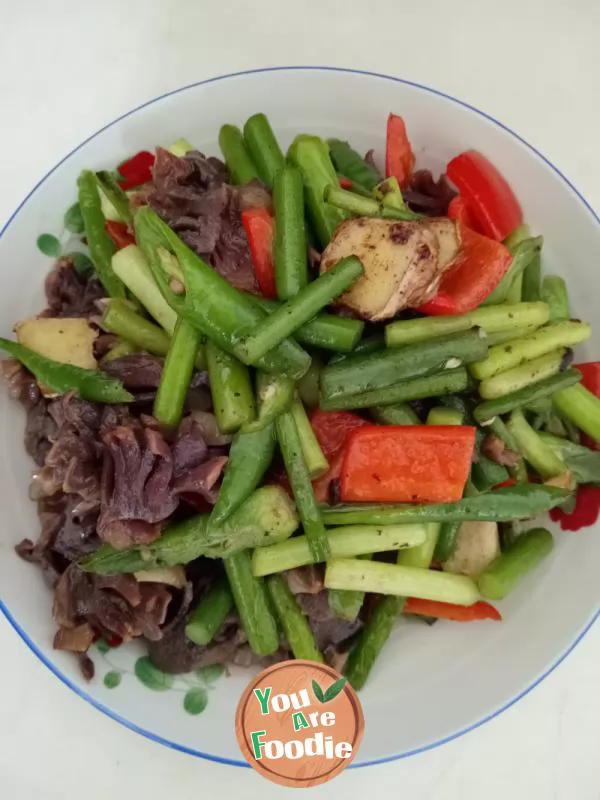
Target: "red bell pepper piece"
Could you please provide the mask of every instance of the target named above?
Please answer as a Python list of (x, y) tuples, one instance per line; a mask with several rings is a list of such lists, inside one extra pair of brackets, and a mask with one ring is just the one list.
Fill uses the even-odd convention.
[(330, 484), (335, 480), (339, 480), (341, 473), (343, 457), (343, 448), (350, 433), (358, 428), (370, 425), (368, 421), (353, 413), (344, 411), (335, 412), (329, 412), (316, 409), (311, 416), (311, 424), (322, 450), (330, 465), (326, 473), (312, 483), (317, 502), (327, 503), (329, 499)]
[(267, 298), (277, 298), (273, 260), (273, 246), (275, 231), (275, 221), (266, 209), (262, 208), (246, 209), (242, 214), (242, 220), (249, 244), (257, 280), (262, 294)]
[(484, 601), (480, 601), (470, 606), (464, 606), (437, 601), (425, 600), (417, 598), (406, 598), (402, 613), (419, 615), (462, 622), (490, 619), (502, 621), (501, 613), (492, 605)]
[(155, 160), (155, 155), (147, 151), (141, 151), (118, 166), (117, 169), (122, 178), (119, 182), (120, 187), (124, 190), (128, 190), (149, 182), (152, 178), (152, 170)]
[(351, 190), (353, 185), (353, 184), (352, 180), (343, 177), (339, 177), (338, 181), (340, 187), (346, 190)]
[(516, 485), (516, 480), (514, 479), (510, 478), (494, 486), (493, 487), (494, 491), (496, 489), (507, 488)]
[(345, 445), (341, 476), (341, 499), (350, 502), (407, 502), (438, 503), (453, 502), (461, 498), (470, 471), (475, 440), (475, 428), (466, 426), (369, 426), (351, 432)]
[(132, 244), (135, 244), (135, 239), (125, 224), (116, 221), (106, 220), (105, 223), (105, 229), (118, 251)]
[[(586, 363), (575, 365), (575, 368), (581, 372), (583, 377), (581, 383), (586, 389), (596, 396), (600, 398), (600, 362), (586, 362)], [(586, 434), (582, 434), (582, 444), (591, 449), (596, 450), (600, 450), (600, 443), (596, 441)]]
[(600, 362), (587, 362), (575, 365), (575, 366), (582, 374), (582, 385), (597, 397), (600, 397)]
[(447, 215), (450, 219), (453, 219), (459, 222), (464, 226), (474, 231), (479, 233), (481, 232), (473, 215), (464, 199), (461, 195), (456, 195), (450, 202), (448, 206)]
[(317, 408), (310, 416), (311, 425), (326, 459), (330, 461), (341, 452), (350, 433), (358, 428), (372, 424), (356, 414), (346, 411), (324, 411)]
[(451, 160), (447, 166), (447, 174), (451, 181), (456, 185), (476, 220), (482, 233), (499, 241), (503, 240), (524, 221), (522, 211), (517, 199), (508, 183), (490, 161), (477, 151), (471, 150), (463, 153)]
[(478, 307), (491, 293), (501, 281), (512, 261), (511, 253), (503, 244), (473, 231), (460, 224), (462, 242), (460, 251), (454, 263), (443, 275), (437, 294), (427, 303), (419, 307), (420, 312), (429, 315), (452, 315), (465, 313)]
[(550, 510), (550, 516), (553, 521), (559, 524), (561, 529), (565, 531), (577, 531), (595, 524), (600, 514), (600, 487), (588, 485), (582, 485), (578, 487), (576, 494), (576, 503), (574, 509), (570, 514), (557, 507)]
[(313, 491), (317, 502), (324, 504), (330, 503), (330, 487), (333, 481), (340, 480), (343, 458), (343, 454), (339, 453), (330, 460), (330, 465), (326, 473), (321, 476), (312, 483)]
[(402, 117), (390, 113), (387, 122), (386, 147), (386, 158), (385, 163), (386, 177), (396, 177), (401, 188), (406, 188), (410, 180), (415, 163), (415, 159), (410, 142), (407, 135), (406, 126)]

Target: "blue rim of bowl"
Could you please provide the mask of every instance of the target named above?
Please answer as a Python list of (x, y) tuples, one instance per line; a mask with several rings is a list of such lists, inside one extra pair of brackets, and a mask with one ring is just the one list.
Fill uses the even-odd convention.
[[(196, 87), (250, 75), (290, 71), (322, 71), (361, 75), (404, 84), (443, 98), (468, 109), (498, 126), (520, 142), (552, 169), (579, 199), (600, 226), (600, 218), (590, 204), (562, 172), (540, 152), (510, 128), (492, 116), (461, 100), (436, 89), (415, 82), (376, 72), (349, 68), (328, 66), (282, 66), (250, 69), (217, 76), (189, 84), (158, 96), (125, 113), (101, 128), (73, 149), (50, 170), (33, 188), (15, 210), (0, 232), (0, 239), (19, 212), (38, 189), (62, 164), (90, 141), (117, 123), (141, 110), (162, 100)], [(129, 721), (85, 692), (58, 669), (40, 649), (22, 628), (0, 598), (0, 610), (28, 647), (57, 678), (77, 695), (114, 720), (133, 731), (153, 741), (175, 750), (221, 764), (249, 768), (249, 763), (198, 751), (168, 740)], [(592, 616), (572, 643), (549, 668), (525, 689), (495, 711), (470, 725), (441, 739), (411, 750), (377, 759), (351, 764), (349, 768), (356, 768), (382, 764), (416, 755), (438, 747), (462, 736), (478, 728), (510, 708), (528, 694), (559, 666), (578, 644), (600, 616), (600, 607)]]

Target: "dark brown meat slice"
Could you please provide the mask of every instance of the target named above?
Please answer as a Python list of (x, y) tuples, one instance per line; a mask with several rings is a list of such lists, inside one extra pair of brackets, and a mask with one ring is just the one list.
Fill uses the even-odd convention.
[(163, 634), (160, 640), (146, 643), (151, 660), (160, 669), (167, 673), (178, 674), (190, 672), (214, 664), (235, 664), (241, 666), (247, 666), (258, 664), (264, 667), (290, 656), (286, 648), (281, 648), (269, 657), (260, 657), (253, 653), (247, 644), (247, 639), (236, 614), (232, 613), (224, 623), (212, 642), (207, 646), (198, 646), (185, 636), (185, 627), (190, 614), (201, 594), (188, 583), (179, 609), (174, 618), (161, 629)]
[(6, 383), (9, 395), (15, 400), (19, 402), (26, 410), (30, 410), (40, 402), (41, 395), (35, 379), (19, 362), (11, 359), (0, 360), (0, 375)]
[(403, 195), (409, 206), (413, 210), (432, 217), (446, 216), (449, 203), (457, 193), (450, 185), (445, 175), (441, 175), (436, 182), (430, 170), (418, 170), (412, 176), (410, 184), (407, 189), (403, 191)]
[[(248, 201), (249, 189), (240, 190), (227, 184), (228, 174), (225, 165), (217, 159), (208, 158), (195, 151), (188, 153), (184, 158), (179, 158), (158, 147), (154, 171), (152, 187), (147, 196), (147, 202), (180, 237), (193, 250), (234, 286), (240, 290), (257, 292), (257, 283), (248, 244), (241, 220), (241, 209)], [(251, 202), (257, 202), (256, 188)]]
[(160, 535), (161, 523), (175, 511), (178, 501), (171, 489), (173, 462), (170, 447), (156, 430), (131, 426), (120, 426), (105, 433), (102, 438), (105, 448), (102, 473), (101, 509), (98, 524), (98, 534), (105, 541), (118, 548), (123, 548), (152, 542)]
[(96, 531), (99, 510), (97, 506), (87, 511), (84, 507), (79, 511), (82, 504), (78, 503), (72, 495), (65, 496), (64, 512), (62, 516), (62, 524), (55, 537), (52, 547), (53, 551), (59, 554), (68, 561), (76, 561), (93, 552), (100, 546), (101, 542)]
[(317, 594), (322, 591), (324, 586), (323, 579), (323, 570), (321, 566), (313, 564), (289, 570), (285, 574), (290, 590), (293, 594)]
[(488, 434), (484, 440), (481, 449), (482, 454), (494, 462), (503, 466), (512, 467), (516, 466), (520, 460), (520, 456), (517, 452), (510, 450), (500, 438), (494, 434)]
[(133, 576), (126, 575), (112, 576), (100, 576), (84, 573), (73, 563), (62, 575), (55, 589), (53, 607), (53, 617), (61, 628), (69, 630), (77, 628), (84, 623), (89, 623), (93, 630), (109, 636), (117, 635), (123, 642), (142, 635), (149, 639), (156, 639), (162, 636), (161, 627), (165, 621), (172, 595), (170, 589), (163, 584), (149, 583), (138, 585)]
[(81, 275), (76, 271), (72, 261), (67, 256), (58, 259), (53, 268), (46, 278), (45, 289), (48, 306), (41, 316), (48, 317), (88, 317), (96, 312), (96, 302), (107, 294), (96, 277), (86, 277)]
[(363, 624), (361, 620), (347, 621), (335, 616), (329, 605), (327, 591), (323, 591), (317, 594), (297, 594), (296, 598), (300, 606), (307, 617), (319, 649), (323, 651), (329, 647), (334, 647), (338, 652), (347, 649), (344, 645), (361, 629)]
[(112, 376), (122, 381), (125, 388), (132, 392), (140, 391), (146, 389), (156, 389), (159, 385), (164, 361), (160, 357), (144, 353), (137, 353), (120, 357), (104, 364), (102, 368)]
[(48, 402), (41, 397), (38, 402), (27, 411), (24, 441), (26, 451), (38, 466), (42, 467), (51, 448), (51, 439), (56, 435), (56, 424), (48, 412)]

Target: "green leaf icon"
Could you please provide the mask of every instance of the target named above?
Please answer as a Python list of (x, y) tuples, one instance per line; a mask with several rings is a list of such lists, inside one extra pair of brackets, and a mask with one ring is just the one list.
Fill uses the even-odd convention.
[(219, 678), (221, 678), (225, 671), (225, 666), (222, 664), (214, 664), (201, 668), (196, 671), (196, 675), (198, 678), (209, 686), (213, 685)]
[(317, 681), (313, 679), (312, 682), (312, 686), (313, 692), (315, 696), (319, 702), (324, 703), (325, 702), (324, 695), (323, 691)]
[(192, 715), (197, 715), (203, 712), (207, 706), (208, 702), (208, 694), (205, 688), (196, 688), (188, 691), (185, 696), (183, 704), (186, 712)]
[(118, 687), (122, 680), (122, 676), (120, 672), (116, 671), (109, 671), (104, 677), (103, 682), (106, 688), (112, 689)]
[(153, 665), (149, 658), (145, 656), (137, 659), (134, 669), (136, 676), (140, 682), (148, 688), (154, 691), (168, 691), (172, 686), (174, 681), (173, 676), (165, 673), (160, 670)]
[(344, 676), (336, 681), (328, 687), (324, 694), (324, 698), (323, 702), (327, 703), (337, 697), (344, 687), (347, 681), (347, 680)]
[(61, 255), (62, 249), (60, 242), (56, 237), (50, 234), (41, 234), (37, 239), (37, 248), (45, 255), (51, 257), (58, 257)]
[(67, 210), (64, 216), (64, 225), (67, 230), (75, 234), (81, 234), (84, 230), (84, 224), (79, 203), (75, 203)]

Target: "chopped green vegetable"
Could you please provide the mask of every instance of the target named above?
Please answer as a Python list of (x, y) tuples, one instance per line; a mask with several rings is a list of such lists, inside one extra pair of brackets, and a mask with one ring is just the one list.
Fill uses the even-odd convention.
[[(512, 243), (505, 242), (512, 254), (513, 258), (511, 263), (501, 282), (496, 288), (486, 299), (482, 305), (496, 305), (506, 302), (513, 303), (519, 303), (521, 299), (522, 287), (522, 273), (540, 253), (543, 245), (543, 237), (528, 238), (528, 226), (522, 226), (508, 238), (517, 236)], [(514, 291), (515, 296), (510, 298), (510, 295)], [(524, 232), (525, 238), (519, 238)]]
[(176, 327), (164, 364), (158, 389), (156, 395), (153, 408), (153, 415), (157, 421), (169, 428), (174, 428), (178, 426), (181, 420), (185, 402), (194, 370), (199, 343), (199, 334), (197, 330), (184, 320), (179, 320)]
[(44, 357), (17, 343), (0, 337), (0, 348), (18, 360), (33, 374), (37, 381), (58, 394), (65, 394), (73, 389), (79, 397), (90, 402), (103, 403), (128, 403), (134, 399), (132, 395), (124, 389), (122, 382), (110, 376), (101, 370), (89, 370), (69, 364), (60, 363)]
[(269, 602), (264, 584), (261, 578), (255, 578), (252, 574), (250, 556), (248, 550), (242, 550), (225, 558), (223, 562), (236, 607), (245, 633), (251, 648), (257, 655), (266, 656), (275, 652), (279, 646), (279, 637), (276, 623), (269, 606)]
[(555, 275), (544, 276), (541, 287), (541, 299), (548, 304), (550, 311), (550, 320), (553, 322), (569, 320), (570, 316), (569, 298), (566, 283), (564, 279)]
[(461, 412), (457, 410), (443, 407), (435, 407), (430, 410), (425, 424), (431, 425), (444, 426), (448, 425), (453, 426), (462, 425), (464, 420)]
[(581, 379), (581, 373), (575, 369), (569, 369), (564, 372), (501, 397), (483, 402), (474, 409), (474, 418), (481, 424), (491, 421), (496, 417), (514, 410), (526, 407), (543, 399), (549, 397), (555, 398), (562, 395), (562, 391), (578, 383)]
[(324, 365), (318, 356), (313, 355), (310, 368), (297, 384), (297, 389), (299, 397), (306, 406), (311, 409), (315, 408), (319, 405), (320, 397), (320, 374)]
[[(308, 322), (302, 325), (294, 331), (293, 338), (302, 344), (333, 351), (341, 354), (357, 352), (363, 342), (359, 342), (364, 329), (364, 322), (331, 314), (321, 313)], [(282, 304), (277, 301), (256, 296), (252, 296), (252, 301), (269, 314), (280, 308)]]
[(154, 280), (149, 265), (138, 245), (130, 245), (114, 253), (112, 260), (112, 268), (116, 275), (120, 278), (130, 291), (142, 304), (161, 327), (171, 335), (174, 333), (177, 320), (177, 314), (166, 302)]
[(548, 485), (525, 484), (497, 489), (493, 491), (466, 497), (453, 503), (420, 505), (416, 504), (351, 504), (332, 507), (323, 507), (322, 514), (325, 524), (330, 526), (349, 525), (380, 525), (401, 524), (417, 522), (447, 522), (473, 520), (508, 521), (518, 519), (528, 519), (562, 504), (571, 496), (571, 491)]
[(339, 187), (337, 182), (329, 185), (325, 190), (325, 200), (328, 205), (347, 213), (362, 217), (370, 217), (401, 220), (402, 221), (421, 219), (422, 215), (415, 213), (405, 206), (401, 208), (396, 207), (377, 200), (372, 197), (365, 197)]
[(569, 320), (550, 324), (528, 336), (518, 339), (506, 344), (493, 346), (490, 350), (485, 360), (472, 364), (469, 368), (470, 372), (479, 380), (483, 380), (551, 352), (561, 348), (573, 347), (591, 337), (591, 326), (585, 323)]
[(351, 181), (368, 190), (373, 190), (382, 179), (382, 177), (379, 173), (372, 165), (368, 163), (352, 148), (348, 142), (337, 139), (329, 139), (327, 142), (333, 163), (337, 171)]
[(278, 171), (285, 166), (285, 159), (267, 117), (262, 113), (258, 113), (249, 118), (244, 125), (244, 141), (251, 159), (256, 166), (259, 176), (269, 189), (273, 188), (275, 177)]
[[(600, 441), (600, 399), (581, 385), (572, 385), (552, 395), (554, 405), (561, 415), (597, 441)], [(579, 375), (578, 370), (571, 370)]]
[(328, 186), (337, 182), (337, 176), (332, 162), (327, 144), (317, 136), (299, 135), (293, 142), (288, 152), (288, 160), (300, 170), (303, 176), (305, 200), (309, 216), (322, 248), (327, 246), (337, 227), (347, 217), (346, 213), (326, 203), (324, 197), (325, 190)]
[(487, 345), (476, 329), (425, 342), (420, 342), (400, 348), (388, 349), (380, 353), (358, 356), (326, 367), (321, 374), (321, 388), (324, 400), (328, 403), (354, 394), (369, 393), (397, 384), (404, 379), (417, 378), (442, 370), (459, 367), (461, 364), (479, 360), (487, 353)]
[(395, 595), (403, 597), (412, 597), (469, 606), (480, 599), (480, 594), (474, 581), (469, 577), (420, 568), (356, 559), (333, 558), (328, 561), (325, 574), (325, 588), (355, 590)]
[(256, 377), (256, 391), (258, 402), (258, 415), (257, 419), (245, 425), (242, 433), (252, 433), (262, 430), (273, 422), (281, 414), (290, 408), (294, 399), (294, 381), (284, 376), (272, 375), (258, 371)]
[(303, 182), (301, 174), (297, 168), (289, 166), (279, 170), (274, 178), (273, 199), (275, 215), (275, 237), (274, 256), (275, 276), (278, 298), (285, 301), (296, 296), (308, 283), (307, 249), (304, 216)]
[(223, 523), (258, 487), (273, 458), (275, 443), (274, 429), (272, 423), (266, 425), (263, 429), (253, 433), (239, 432), (234, 439), (229, 450), (227, 462), (217, 500), (213, 508), (210, 519), (211, 525), (217, 526)]
[(303, 405), (300, 400), (295, 400), (292, 405), (290, 411), (296, 425), (300, 439), (303, 455), (310, 477), (314, 480), (326, 472), (329, 466), (328, 462), (322, 451), (317, 438), (314, 432)]
[(249, 154), (241, 132), (236, 126), (230, 125), (223, 125), (220, 130), (219, 135), (219, 144), (234, 184), (243, 185), (259, 178), (258, 171)]
[(185, 627), (186, 637), (198, 645), (205, 646), (211, 642), (234, 605), (233, 598), (227, 581), (223, 580), (216, 584), (204, 595), (196, 608), (192, 613)]
[(137, 571), (188, 563), (202, 556), (213, 558), (223, 558), (242, 549), (251, 549), (282, 541), (290, 536), (298, 528), (298, 519), (292, 501), (281, 487), (267, 486), (257, 490), (223, 523), (217, 526), (209, 523), (209, 515), (199, 515), (179, 523), (170, 524), (160, 538), (150, 545), (123, 550), (118, 550), (108, 545), (103, 545), (79, 565), (85, 570), (100, 574), (132, 573)]
[(105, 219), (102, 211), (96, 176), (90, 170), (83, 170), (78, 180), (79, 190), (79, 204), (84, 224), (85, 233), (91, 258), (94, 264), (99, 279), (110, 296), (115, 297), (126, 297), (125, 287), (113, 270), (111, 261), (115, 253), (115, 246), (105, 230)]
[(253, 421), (255, 414), (254, 399), (249, 372), (246, 366), (229, 354), (225, 352), (209, 341), (206, 346), (206, 359), (214, 413), (217, 419), (219, 428), (222, 433), (232, 433)]
[(241, 340), (238, 346), (243, 360), (247, 363), (256, 363), (262, 357), (285, 340), (301, 326), (312, 319), (319, 311), (347, 289), (363, 274), (364, 270), (359, 260), (353, 256), (340, 261), (330, 270), (320, 275), (317, 279), (300, 290), (293, 299), (289, 300), (282, 306), (258, 323), (248, 335)]
[(168, 151), (174, 155), (180, 158), (186, 155), (190, 151), (194, 150), (194, 146), (185, 138), (180, 138), (171, 145), (169, 146)]
[(469, 383), (467, 372), (464, 366), (424, 377), (406, 380), (394, 385), (357, 394), (342, 395), (332, 399), (322, 398), (321, 405), (322, 410), (334, 410), (368, 408), (393, 405), (423, 398), (433, 397), (465, 391)]
[(535, 302), (541, 300), (541, 257), (538, 253), (528, 265), (523, 272), (522, 290), (521, 294), (523, 302)]
[[(418, 547), (425, 542), (429, 534), (427, 526), (418, 524), (385, 525), (381, 526), (369, 525), (359, 525), (330, 529), (326, 533), (330, 551), (332, 557), (351, 557), (369, 553), (381, 552)], [(316, 563), (307, 536), (296, 536), (287, 541), (255, 550), (253, 557), (253, 573), (259, 576), (292, 569), (308, 564)]]
[[(366, 593), (361, 591), (354, 590), (330, 589), (328, 592), (328, 600), (329, 606), (335, 615), (340, 618), (349, 621), (354, 621), (358, 616), (363, 605)], [(362, 559), (369, 560), (373, 557), (371, 553), (368, 553), (357, 556)]]
[(480, 397), (488, 400), (501, 397), (518, 391), (524, 388), (538, 383), (564, 371), (572, 359), (572, 351), (562, 348), (552, 352), (530, 360), (518, 366), (499, 373), (481, 382), (479, 388)]
[(290, 590), (285, 577), (278, 575), (272, 575), (266, 580), (266, 585), (277, 616), (280, 622), (294, 658), (323, 662), (323, 658), (317, 646), (313, 632), (295, 597)]
[(111, 173), (107, 171), (101, 171), (96, 173), (96, 178), (100, 189), (108, 200), (117, 213), (121, 222), (130, 225), (133, 221), (133, 217), (130, 206), (128, 196), (119, 185), (117, 181)]
[(387, 347), (395, 347), (436, 338), (467, 330), (472, 327), (480, 327), (489, 335), (501, 332), (510, 332), (531, 325), (537, 327), (546, 323), (549, 318), (549, 309), (545, 303), (531, 302), (512, 305), (502, 305), (479, 308), (471, 312), (460, 315), (425, 317), (394, 322), (387, 325), (385, 331)]
[(543, 528), (535, 528), (520, 535), (508, 549), (494, 560), (490, 566), (479, 576), (477, 583), (482, 596), (494, 600), (500, 600), (507, 596), (518, 584), (522, 578), (550, 554), (554, 546), (554, 541), (550, 532)]
[(563, 460), (567, 468), (571, 472), (578, 483), (589, 483), (600, 484), (600, 452), (588, 448), (564, 438), (541, 432), (539, 436), (543, 443), (551, 449), (557, 456)]
[[(135, 219), (136, 238), (147, 258), (153, 276), (161, 292), (173, 310), (192, 324), (219, 347), (244, 361), (245, 350), (240, 346), (240, 337), (253, 328), (265, 317), (264, 313), (242, 293), (238, 291), (186, 246), (172, 230), (147, 206), (137, 212)], [(298, 379), (306, 372), (310, 364), (310, 357), (294, 341), (286, 339), (261, 358), (257, 359), (256, 366), (268, 371)], [(185, 299), (171, 291), (164, 273), (160, 253), (162, 248), (169, 250), (177, 257), (183, 274), (186, 291)]]
[(405, 404), (397, 404), (399, 405), (381, 406), (377, 406), (370, 409), (370, 415), (376, 423), (386, 425), (416, 425), (420, 424), (419, 418), (409, 405)]
[(329, 556), (330, 550), (318, 504), (315, 498), (307, 466), (304, 459), (299, 434), (293, 417), (290, 412), (285, 412), (275, 419), (277, 437), (301, 521), (310, 546), (311, 552), (316, 561), (325, 561)]

